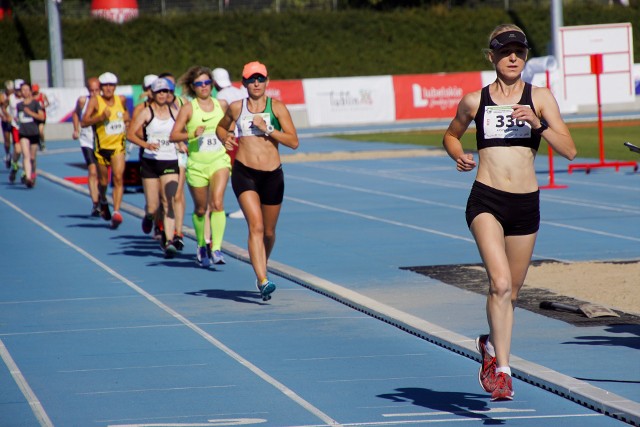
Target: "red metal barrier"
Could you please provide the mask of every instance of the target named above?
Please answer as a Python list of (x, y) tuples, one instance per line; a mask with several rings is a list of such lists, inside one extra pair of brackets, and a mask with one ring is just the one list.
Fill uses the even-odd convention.
[(638, 164), (634, 161), (617, 161), (609, 162), (605, 161), (602, 113), (600, 82), (600, 77), (603, 72), (603, 54), (594, 54), (590, 56), (591, 62), (591, 73), (595, 75), (596, 83), (598, 114), (598, 127), (599, 141), (600, 161), (597, 163), (579, 163), (569, 165), (568, 173), (572, 173), (574, 169), (585, 169), (585, 173), (590, 173), (591, 169), (613, 167), (615, 168), (616, 172), (622, 167), (633, 167), (636, 172), (638, 169)]

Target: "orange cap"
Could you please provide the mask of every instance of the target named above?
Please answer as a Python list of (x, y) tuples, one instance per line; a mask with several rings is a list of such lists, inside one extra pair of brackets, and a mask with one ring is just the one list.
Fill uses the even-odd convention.
[(32, 86), (32, 92), (39, 92), (39, 85), (34, 83)]
[(247, 79), (251, 77), (252, 75), (257, 74), (267, 77), (268, 76), (266, 66), (258, 61), (255, 61), (248, 63), (244, 66), (242, 74), (243, 78)]

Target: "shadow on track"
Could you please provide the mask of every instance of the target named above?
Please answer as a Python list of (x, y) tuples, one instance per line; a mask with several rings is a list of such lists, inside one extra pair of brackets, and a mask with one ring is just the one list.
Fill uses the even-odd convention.
[(203, 290), (192, 292), (187, 292), (186, 295), (200, 296), (204, 296), (208, 298), (213, 298), (232, 301), (242, 303), (261, 305), (268, 305), (270, 304), (263, 303), (260, 295), (257, 291), (238, 291), (215, 289), (209, 289), (207, 290)]
[(484, 425), (501, 425), (505, 423), (505, 420), (493, 419), (483, 412), (489, 412), (490, 408), (487, 405), (488, 394), (463, 393), (455, 392), (440, 392), (426, 388), (397, 388), (396, 393), (382, 394), (376, 397), (390, 400), (393, 402), (401, 403), (411, 402), (413, 405), (431, 409), (437, 412), (442, 412), (465, 417), (482, 420)]

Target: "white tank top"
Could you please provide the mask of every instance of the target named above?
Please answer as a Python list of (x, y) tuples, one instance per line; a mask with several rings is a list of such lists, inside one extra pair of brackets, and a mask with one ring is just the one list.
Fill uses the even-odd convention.
[[(81, 147), (85, 147), (87, 148), (94, 149), (94, 134), (92, 125), (85, 127), (81, 127), (79, 134), (79, 140)], [(87, 95), (84, 105), (80, 114), (80, 120), (83, 119), (86, 112), (87, 107), (89, 103), (90, 97)]]
[(14, 94), (16, 93), (13, 93), (9, 95), (9, 110), (11, 117), (11, 123), (13, 127), (18, 128), (19, 124), (17, 118), (18, 115), (17, 106), (21, 102), (21, 98), (19, 98)]
[(161, 119), (154, 115), (154, 116), (145, 128), (144, 132), (146, 142), (151, 143), (160, 144), (160, 149), (157, 151), (153, 151), (146, 149), (144, 149), (142, 156), (149, 159), (160, 160), (177, 160), (177, 155), (176, 144), (170, 142), (169, 137), (175, 121), (172, 117)]
[(253, 117), (257, 115), (262, 116), (267, 125), (273, 124), (270, 112), (270, 103), (268, 99), (264, 112), (257, 113), (253, 113), (248, 110), (247, 99), (243, 99), (241, 113), (236, 122), (236, 131), (238, 137), (249, 136), (263, 136), (265, 133), (252, 125)]

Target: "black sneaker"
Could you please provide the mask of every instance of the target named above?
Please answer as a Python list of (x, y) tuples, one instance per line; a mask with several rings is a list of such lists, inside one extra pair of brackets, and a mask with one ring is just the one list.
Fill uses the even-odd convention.
[(153, 215), (147, 215), (149, 214), (145, 215), (142, 221), (142, 230), (144, 234), (148, 234), (152, 231), (154, 223), (153, 220)]
[(166, 259), (169, 259), (174, 258), (177, 253), (177, 249), (175, 247), (172, 242), (167, 242), (167, 243), (164, 247), (164, 254)]
[(101, 210), (98, 203), (97, 205), (97, 203), (93, 205), (90, 216), (93, 217), (100, 217), (101, 215)]
[(100, 202), (100, 207), (101, 217), (106, 221), (110, 221), (112, 217), (109, 205), (107, 202)]
[(183, 237), (181, 235), (175, 234), (173, 240), (173, 245), (178, 251), (182, 251), (184, 247)]
[(5, 158), (5, 164), (7, 169), (9, 169), (11, 166), (11, 157), (10, 155), (6, 155)]
[(17, 173), (17, 169), (11, 169), (9, 177), (9, 182), (13, 184), (15, 182)]

